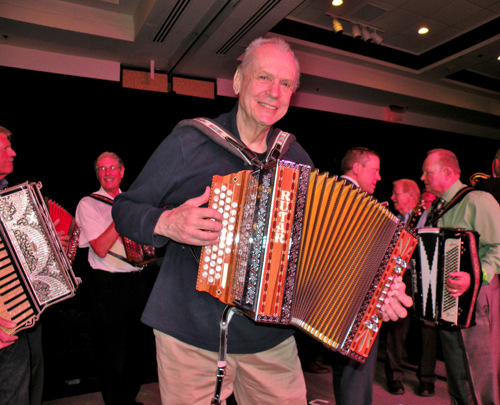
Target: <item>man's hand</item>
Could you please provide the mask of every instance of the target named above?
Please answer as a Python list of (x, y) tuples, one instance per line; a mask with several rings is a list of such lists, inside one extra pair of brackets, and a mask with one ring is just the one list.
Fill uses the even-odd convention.
[(223, 216), (217, 210), (210, 208), (198, 208), (202, 205), (208, 202), (211, 188), (207, 187), (203, 195), (189, 200), (180, 206), (174, 209), (165, 212), (161, 215), (155, 228), (155, 234), (165, 236), (177, 242), (198, 246), (203, 246), (216, 244), (221, 233)]
[(465, 272), (452, 272), (446, 280), (446, 289), (450, 292), (450, 296), (454, 297), (458, 297), (462, 295), (466, 291), (467, 291), (470, 285), (471, 279), (469, 274)]
[[(14, 343), (18, 338), (17, 336), (12, 336), (7, 334), (4, 330), (0, 328), (0, 349), (2, 349)], [(14, 328), (16, 325), (16, 323), (5, 319), (0, 317), (0, 326), (2, 326), (8, 328)]]
[[(67, 251), (67, 250), (69, 246), (69, 235), (65, 234), (65, 232), (61, 230), (62, 231), (57, 231), (57, 235), (60, 242), (64, 249)], [(59, 225), (60, 221), (60, 220), (58, 217), (54, 222), (53, 220), (54, 227), (56, 227)]]
[(395, 281), (387, 295), (387, 297), (382, 308), (383, 317), (382, 318), (385, 322), (390, 320), (395, 321), (401, 318), (405, 318), (407, 315), (407, 311), (404, 307), (411, 307), (413, 303), (412, 298), (405, 293), (406, 285), (402, 281), (402, 277), (397, 277)]

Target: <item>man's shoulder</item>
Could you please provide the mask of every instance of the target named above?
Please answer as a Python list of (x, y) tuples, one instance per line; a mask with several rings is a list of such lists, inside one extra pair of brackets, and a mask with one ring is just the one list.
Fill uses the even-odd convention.
[(294, 162), (308, 165), (314, 167), (313, 161), (305, 150), (297, 140), (291, 144), (290, 148), (286, 154), (285, 158)]
[(496, 200), (490, 192), (479, 190), (472, 190), (464, 197), (464, 201), (470, 203), (479, 203), (483, 202), (488, 203), (494, 203), (498, 204)]
[[(98, 191), (84, 197), (80, 200), (78, 204), (77, 209), (84, 207), (95, 206), (98, 204), (102, 204), (109, 205), (111, 208), (111, 205), (106, 203), (104, 199), (108, 198), (108, 197), (99, 191)], [(103, 200), (97, 199), (99, 198), (95, 198), (91, 195), (99, 196), (103, 197)]]

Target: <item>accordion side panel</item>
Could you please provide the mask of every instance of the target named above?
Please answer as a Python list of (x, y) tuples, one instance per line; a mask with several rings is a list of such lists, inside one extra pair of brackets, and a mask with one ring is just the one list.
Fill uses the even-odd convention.
[(283, 298), (284, 286), (288, 264), (288, 259), (291, 234), (295, 210), (295, 203), (298, 187), (299, 171), (280, 166), (276, 168), (275, 191), (272, 197), (272, 204), (270, 208), (270, 219), (266, 250), (266, 254), (263, 265), (262, 276), (262, 281), (260, 287), (260, 302), (258, 315), (262, 317), (270, 316), (274, 318), (281, 316), (281, 306)]
[[(80, 281), (73, 274), (67, 255), (59, 241), (48, 211), (39, 190), (42, 184), (25, 183), (5, 189), (0, 194), (0, 230), (5, 250), (2, 256), (2, 271), (8, 271), (10, 265), (14, 268), (15, 272), (0, 280), (2, 305), (0, 312), (9, 315), (5, 317), (18, 323), (15, 329), (6, 332), (13, 333), (32, 326), (46, 307), (74, 295), (76, 288)], [(12, 284), (3, 284), (11, 276), (19, 282), (19, 287), (11, 288)]]
[(376, 278), (377, 283), (365, 310), (358, 314), (358, 318), (362, 319), (356, 323), (360, 326), (352, 331), (346, 343), (350, 344), (348, 351), (367, 358), (369, 352), (381, 325), (380, 310), (396, 276), (402, 276), (417, 244), (416, 237), (412, 234), (400, 224), (391, 243), (391, 247), (386, 254), (386, 258), (382, 261), (379, 272), (381, 273)]

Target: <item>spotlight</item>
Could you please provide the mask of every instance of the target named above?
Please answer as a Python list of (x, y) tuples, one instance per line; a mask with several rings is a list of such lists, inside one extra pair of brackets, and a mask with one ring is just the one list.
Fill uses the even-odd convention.
[(343, 32), (343, 27), (341, 23), (335, 18), (333, 20), (333, 29), (336, 34), (342, 34)]
[(380, 35), (375, 32), (377, 31), (373, 31), (371, 34), (371, 38), (372, 38), (374, 43), (378, 45), (383, 41), (383, 39)]
[(343, 4), (343, 1), (341, 0), (333, 0), (332, 3), (333, 6), (339, 6)]
[(361, 31), (358, 25), (357, 24), (353, 24), (352, 29), (352, 35), (354, 39), (361, 39)]
[(363, 27), (362, 30), (362, 37), (365, 42), (372, 42), (372, 38), (366, 27)]

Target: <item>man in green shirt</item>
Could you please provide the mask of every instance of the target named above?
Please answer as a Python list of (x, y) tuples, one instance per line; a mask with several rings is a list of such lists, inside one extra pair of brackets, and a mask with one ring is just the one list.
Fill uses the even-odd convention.
[[(500, 360), (500, 285), (498, 275), (500, 271), (500, 206), (491, 194), (481, 191), (472, 191), (439, 219), (438, 226), (464, 228), (477, 231), (480, 235), (479, 252), (483, 275), (483, 284), (476, 304), (476, 326), (458, 331), (450, 331), (440, 330), (448, 381), (448, 388), (452, 404), (500, 404), (500, 380), (499, 376)], [(465, 186), (460, 180), (460, 169), (458, 161), (454, 153), (443, 149), (430, 150), (422, 168), (423, 174), (421, 179), (425, 184), (427, 191), (444, 200), (444, 207), (452, 199), (457, 192)], [(446, 281), (447, 287), (453, 297), (461, 296), (470, 286), (470, 275), (464, 272), (453, 272)]]

